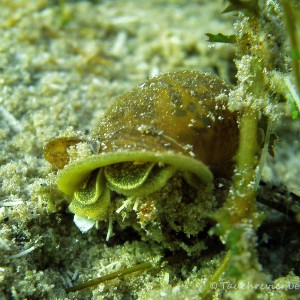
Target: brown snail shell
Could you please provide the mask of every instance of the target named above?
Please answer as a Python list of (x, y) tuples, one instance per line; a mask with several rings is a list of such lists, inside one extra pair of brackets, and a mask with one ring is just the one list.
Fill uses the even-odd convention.
[(59, 167), (65, 166), (58, 174), (57, 183), (61, 191), (68, 195), (74, 195), (70, 208), (75, 214), (97, 220), (106, 219), (110, 202), (109, 189), (128, 196), (144, 196), (159, 191), (175, 173), (180, 172), (187, 183), (197, 188), (200, 182), (211, 182), (214, 177), (229, 177), (233, 174), (234, 158), (237, 149), (239, 132), (238, 131), (237, 113), (229, 111), (227, 107), (227, 97), (230, 87), (220, 79), (212, 75), (193, 71), (183, 71), (164, 74), (153, 78), (121, 96), (116, 98), (95, 127), (93, 137), (99, 141), (100, 145), (99, 153), (90, 156), (68, 164), (67, 146), (76, 143), (76, 139), (70, 138), (60, 138), (49, 143), (45, 149), (45, 157), (53, 164)]
[(170, 151), (174, 153), (184, 154), (202, 162), (210, 168), (215, 176), (228, 177), (232, 175), (234, 162), (233, 158), (237, 148), (238, 140), (237, 114), (228, 110), (226, 100), (216, 100), (222, 94), (228, 94), (230, 88), (220, 79), (214, 76), (194, 71), (184, 71), (173, 73), (169, 73), (153, 78), (134, 89), (117, 98), (99, 121), (94, 134), (101, 142), (100, 153), (127, 151), (148, 151), (159, 153)]

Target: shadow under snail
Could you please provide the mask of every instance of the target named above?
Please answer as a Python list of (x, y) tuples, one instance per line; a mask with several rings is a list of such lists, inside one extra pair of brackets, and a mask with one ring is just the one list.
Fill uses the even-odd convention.
[[(212, 75), (193, 71), (181, 71), (156, 76), (114, 100), (104, 115), (99, 119), (92, 136), (99, 142), (99, 152), (88, 157), (69, 162), (68, 149), (82, 141), (72, 137), (62, 137), (49, 142), (45, 147), (45, 158), (52, 164), (61, 169), (57, 176), (57, 184), (60, 190), (71, 198), (69, 208), (75, 215), (93, 220), (107, 220), (114, 205), (112, 195), (124, 195), (122, 199), (126, 197), (142, 197), (145, 202), (139, 204), (140, 210), (138, 214), (142, 223), (141, 214), (149, 213), (150, 206), (157, 205), (158, 201), (169, 201), (172, 188), (167, 191), (167, 196), (161, 194), (153, 200), (152, 196), (160, 192), (174, 178), (180, 178), (181, 189), (191, 189), (196, 192), (205, 185), (213, 184), (214, 178), (230, 178), (233, 172), (235, 155), (239, 137), (237, 113), (229, 111), (227, 104), (227, 96), (231, 88), (220, 79)], [(175, 216), (172, 222), (172, 231), (181, 231), (177, 225)], [(156, 210), (156, 217), (152, 215), (152, 220), (163, 214), (161, 207)], [(176, 203), (184, 205), (184, 200), (178, 198)], [(164, 216), (160, 220), (165, 224), (168, 217)], [(197, 230), (191, 230), (187, 234), (197, 234)], [(174, 208), (174, 203), (168, 208), (169, 212)], [(195, 211), (195, 206), (187, 212)], [(185, 206), (190, 205), (190, 199)]]

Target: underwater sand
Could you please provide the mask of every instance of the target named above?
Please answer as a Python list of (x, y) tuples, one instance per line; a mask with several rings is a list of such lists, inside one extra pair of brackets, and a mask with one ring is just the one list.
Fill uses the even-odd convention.
[[(161, 267), (139, 274), (117, 279), (82, 292), (66, 294), (66, 288), (88, 279), (107, 274), (143, 261), (157, 262), (166, 255), (165, 249), (159, 244), (141, 238), (129, 229), (123, 231), (114, 227), (114, 235), (106, 243), (107, 221), (83, 235), (73, 222), (73, 216), (68, 212), (65, 198), (56, 187), (55, 180), (56, 171), (43, 157), (43, 148), (46, 142), (58, 136), (88, 134), (96, 120), (105, 110), (113, 97), (119, 95), (156, 74), (182, 69), (189, 69), (215, 73), (228, 81), (232, 79), (230, 74), (233, 66), (234, 48), (225, 44), (214, 45), (207, 43), (206, 32), (232, 34), (232, 15), (220, 15), (224, 7), (222, 0), (182, 1), (178, 0), (170, 1), (155, 0), (149, 1), (130, 0), (100, 1), (67, 1), (63, 7), (58, 1), (35, 0), (29, 1), (4, 1), (0, 2), (0, 63), (1, 69), (0, 86), (0, 300), (11, 299), (198, 299), (205, 282), (219, 264), (223, 254), (201, 257), (179, 259), (177, 264), (160, 263)], [(271, 159), (265, 171), (265, 178), (285, 184), (289, 190), (299, 194), (300, 147), (299, 146), (299, 122), (282, 127), (277, 160)], [(299, 278), (291, 273), (289, 279), (299, 283)]]

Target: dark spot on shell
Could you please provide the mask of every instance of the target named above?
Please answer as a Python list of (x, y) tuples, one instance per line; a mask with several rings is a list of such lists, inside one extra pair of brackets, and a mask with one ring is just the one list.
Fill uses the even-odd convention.
[(174, 110), (173, 114), (177, 116), (185, 116), (187, 113), (188, 112), (184, 109), (179, 108), (175, 110)]
[(190, 112), (194, 112), (193, 113), (196, 111), (196, 107), (195, 103), (191, 102), (189, 102), (187, 106), (187, 110)]
[(181, 106), (182, 104), (182, 95), (179, 93), (173, 90), (172, 89), (169, 93), (171, 103), (175, 105), (177, 107)]

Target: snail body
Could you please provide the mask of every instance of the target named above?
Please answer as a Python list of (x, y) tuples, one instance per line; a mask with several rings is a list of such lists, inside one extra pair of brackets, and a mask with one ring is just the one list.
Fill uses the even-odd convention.
[(45, 149), (45, 156), (52, 164), (57, 165), (55, 160), (65, 162), (64, 168), (58, 174), (57, 183), (60, 190), (67, 195), (73, 197), (69, 209), (77, 215), (96, 220), (103, 220), (108, 218), (108, 209), (111, 202), (110, 197), (111, 191), (129, 197), (143, 197), (160, 191), (170, 179), (180, 173), (184, 181), (195, 189), (204, 184), (211, 183), (215, 177), (229, 178), (232, 174), (234, 165), (234, 156), (236, 152), (238, 143), (238, 129), (237, 114), (228, 110), (226, 96), (231, 88), (215, 76), (194, 71), (182, 71), (157, 76), (121, 96), (116, 98), (106, 112), (99, 120), (94, 128), (93, 137), (99, 141), (99, 152), (90, 156), (67, 164), (67, 146), (58, 155), (55, 151), (56, 145), (67, 144), (64, 139), (71, 140), (70, 145), (77, 139), (67, 138), (62, 138), (49, 142)]

